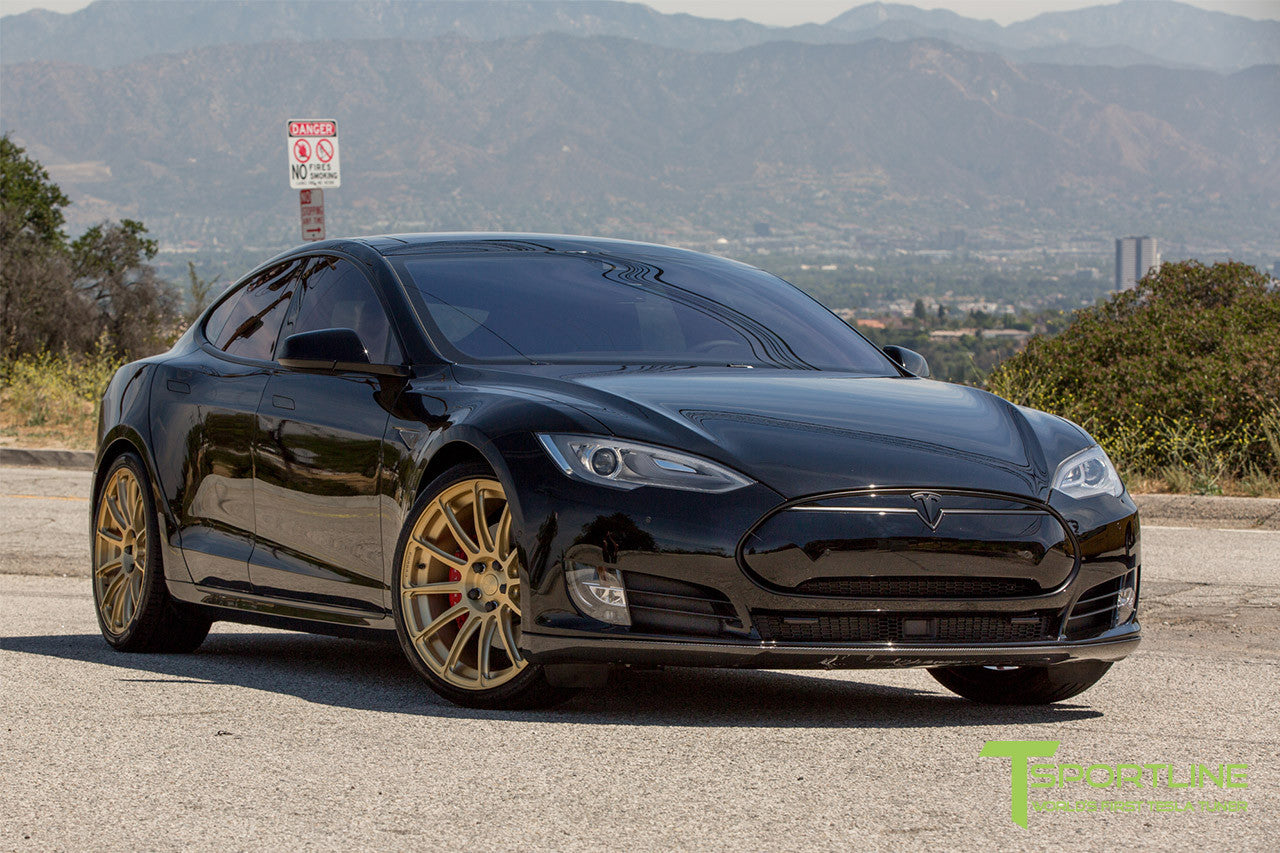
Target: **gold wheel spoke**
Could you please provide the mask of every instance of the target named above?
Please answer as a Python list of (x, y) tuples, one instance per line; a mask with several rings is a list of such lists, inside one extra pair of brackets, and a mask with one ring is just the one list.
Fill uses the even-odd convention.
[(443, 561), (449, 564), (460, 568), (468, 565), (467, 559), (456, 556), (447, 552), (428, 541), (418, 536), (413, 536), (411, 541), (430, 552)]
[(499, 611), (498, 621), (498, 634), (502, 645), (513, 665), (518, 665), (523, 661), (516, 647), (516, 643), (513, 634), (509, 608), (505, 607)]
[(103, 593), (101, 606), (105, 616), (109, 616), (109, 621), (114, 624), (120, 622), (119, 605), (120, 593), (127, 580), (127, 575), (121, 571), (111, 582)]
[(457, 664), (465, 647), (480, 628), (482, 620), (472, 614), (464, 623), (454, 641), (444, 666), (446, 673), (451, 672)]
[(464, 590), (461, 582), (451, 581), (437, 582), (411, 587), (405, 587), (401, 590), (405, 596), (448, 594), (462, 594)]
[(104, 563), (96, 569), (96, 573), (98, 577), (102, 578), (121, 570), (123, 567), (123, 561), (121, 556)]
[[(494, 549), (505, 563), (504, 568), (509, 565), (514, 555), (510, 542), (510, 533), (512, 518), (509, 502), (503, 509), (497, 527), (497, 534)], [(507, 555), (504, 559), (501, 555)]]
[(470, 608), (462, 601), (446, 610), (438, 616), (420, 632), (413, 637), (414, 642), (420, 642), (432, 636), (457, 617), (470, 612)]
[(128, 525), (121, 510), (114, 497), (106, 494), (105, 499), (106, 505), (111, 516), (120, 530), (124, 532)]
[(457, 543), (468, 555), (475, 556), (479, 551), (479, 546), (470, 537), (448, 504), (441, 500), (439, 505)]
[(121, 616), (120, 621), (122, 626), (128, 623), (131, 619), (135, 608), (134, 599), (134, 588), (131, 578), (127, 583), (124, 584), (119, 595), (121, 606)]
[(99, 527), (97, 533), (100, 538), (107, 540), (115, 546), (120, 547), (123, 543), (123, 534), (111, 531), (105, 527)]
[[(131, 477), (121, 476), (117, 483), (116, 494), (117, 508), (122, 514), (128, 512), (128, 516), (122, 516), (132, 521), (132, 502), (130, 498), (130, 485)], [(126, 522), (122, 521), (122, 527), (129, 525)]]
[(492, 678), (491, 651), (494, 633), (499, 619), (493, 615), (485, 617), (479, 640), (478, 653), (478, 666), (479, 678), (482, 684)]
[(488, 526), (482, 485), (481, 481), (476, 481), (473, 485), (473, 515), (474, 525), (477, 535), (477, 541), (482, 549), (486, 551), (493, 551), (494, 545)]

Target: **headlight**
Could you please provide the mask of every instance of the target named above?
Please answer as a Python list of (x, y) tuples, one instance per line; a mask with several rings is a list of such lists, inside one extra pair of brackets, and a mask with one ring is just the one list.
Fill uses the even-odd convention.
[(1116, 470), (1100, 446), (1095, 445), (1068, 458), (1059, 465), (1053, 479), (1052, 488), (1078, 499), (1104, 494), (1118, 496), (1123, 493), (1124, 487)]
[(751, 484), (751, 480), (723, 466), (705, 459), (665, 448), (610, 438), (576, 435), (539, 434), (538, 439), (556, 464), (567, 476), (602, 485), (629, 490), (646, 485), (690, 491), (713, 493), (727, 492)]

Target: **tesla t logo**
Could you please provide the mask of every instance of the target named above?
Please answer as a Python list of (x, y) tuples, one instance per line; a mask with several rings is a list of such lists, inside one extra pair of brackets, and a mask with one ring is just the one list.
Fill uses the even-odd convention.
[(915, 502), (917, 514), (931, 530), (936, 530), (942, 518), (941, 499), (938, 494), (926, 492), (911, 493), (911, 499)]

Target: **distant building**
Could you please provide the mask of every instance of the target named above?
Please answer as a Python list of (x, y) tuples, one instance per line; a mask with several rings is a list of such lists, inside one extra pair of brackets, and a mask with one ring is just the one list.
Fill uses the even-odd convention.
[(1115, 245), (1115, 289), (1119, 291), (1133, 288), (1138, 281), (1153, 269), (1158, 269), (1160, 265), (1160, 257), (1156, 238), (1148, 236), (1134, 237), (1116, 238)]

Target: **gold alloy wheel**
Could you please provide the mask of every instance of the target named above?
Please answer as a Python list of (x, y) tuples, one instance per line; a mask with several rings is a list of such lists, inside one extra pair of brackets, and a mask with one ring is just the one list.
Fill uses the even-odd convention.
[(518, 558), (510, 539), (511, 513), (501, 485), (491, 478), (465, 479), (443, 491), (420, 514), (412, 528), (401, 566), (399, 592), (406, 631), (419, 657), (435, 675), (451, 685), (468, 690), (487, 690), (507, 682), (524, 669), (528, 662), (519, 654), (520, 588)]
[(141, 607), (148, 552), (146, 513), (141, 484), (128, 467), (121, 467), (111, 477), (102, 492), (95, 525), (93, 564), (96, 602), (104, 624), (112, 635), (124, 634)]

